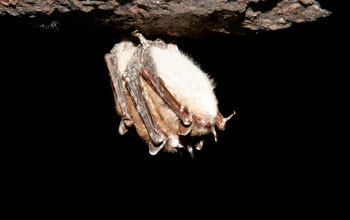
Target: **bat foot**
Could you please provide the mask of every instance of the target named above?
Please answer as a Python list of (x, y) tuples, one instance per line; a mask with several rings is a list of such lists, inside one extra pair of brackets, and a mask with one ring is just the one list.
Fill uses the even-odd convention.
[(125, 125), (123, 120), (121, 120), (120, 123), (119, 127), (118, 132), (120, 135), (124, 135), (128, 130)]
[(191, 158), (193, 159), (195, 155), (195, 150), (200, 151), (202, 148), (204, 144), (204, 139), (192, 139), (194, 138), (188, 136), (184, 137), (185, 136), (179, 136), (174, 134), (170, 134), (167, 138), (167, 142), (164, 148), (165, 151), (173, 153), (178, 152), (182, 152), (182, 149), (188, 152)]
[(138, 38), (139, 38), (140, 41), (142, 45), (146, 46), (150, 46), (150, 42), (140, 33), (139, 34), (138, 30), (136, 30), (132, 32), (132, 35)]

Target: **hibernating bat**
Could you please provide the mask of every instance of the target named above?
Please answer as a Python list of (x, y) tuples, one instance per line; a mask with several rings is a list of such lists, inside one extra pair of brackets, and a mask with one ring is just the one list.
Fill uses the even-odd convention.
[(197, 151), (202, 148), (205, 136), (211, 133), (217, 142), (215, 124), (220, 130), (224, 130), (226, 123), (235, 113), (225, 119), (218, 110), (218, 103), (214, 91), (213, 81), (188, 57), (181, 52), (173, 42), (168, 44), (159, 39), (154, 41), (148, 40), (139, 32), (135, 31), (131, 34), (139, 39), (140, 44), (136, 45), (130, 41), (122, 41), (116, 44), (110, 52), (104, 56), (109, 72), (115, 97), (116, 109), (121, 118), (118, 132), (122, 135), (126, 133), (128, 128), (134, 125), (140, 137), (148, 143), (150, 155), (155, 155), (161, 150), (169, 152), (177, 152), (180, 148), (186, 149), (193, 158), (193, 146)]

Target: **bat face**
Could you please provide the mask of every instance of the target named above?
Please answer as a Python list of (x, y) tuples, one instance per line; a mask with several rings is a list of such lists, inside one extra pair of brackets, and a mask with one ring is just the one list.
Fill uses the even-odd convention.
[(117, 112), (122, 117), (119, 128), (119, 133), (124, 134), (130, 126), (134, 125), (138, 133), (149, 145), (150, 154), (155, 155), (161, 150), (169, 152), (176, 152), (181, 148), (186, 149), (193, 158), (193, 146), (197, 151), (202, 148), (205, 135), (212, 133), (216, 141), (215, 125), (221, 130), (225, 129), (226, 121), (232, 117), (234, 113), (227, 118), (223, 117), (218, 110), (214, 89), (213, 81), (189, 58), (182, 53), (175, 44), (167, 44), (161, 40), (151, 41), (146, 39), (136, 31), (132, 34), (140, 39), (140, 45), (135, 45), (129, 41), (123, 41), (115, 45), (109, 54), (106, 54), (105, 59), (109, 70), (115, 97)]

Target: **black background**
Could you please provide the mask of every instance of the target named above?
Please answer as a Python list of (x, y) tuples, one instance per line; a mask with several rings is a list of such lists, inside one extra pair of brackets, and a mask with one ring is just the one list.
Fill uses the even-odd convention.
[[(9, 160), (4, 169), (15, 168), (14, 176), (19, 179), (16, 184), (24, 183), (28, 187), (43, 188), (61, 193), (68, 191), (89, 195), (96, 193), (116, 195), (123, 192), (134, 192), (141, 188), (151, 192), (180, 190), (181, 195), (192, 195), (192, 192), (221, 194), (243, 199), (254, 192), (277, 193), (284, 189), (322, 180), (328, 168), (327, 161), (331, 159), (324, 156), (325, 151), (321, 144), (326, 143), (329, 137), (327, 124), (333, 120), (328, 117), (336, 101), (335, 96), (342, 88), (333, 89), (338, 80), (340, 58), (333, 62), (342, 47), (341, 39), (346, 36), (336, 25), (337, 12), (332, 16), (310, 23), (293, 25), (290, 29), (247, 36), (206, 36), (200, 39), (171, 38), (183, 50), (199, 63), (203, 70), (213, 77), (217, 85), (215, 90), (222, 114), (228, 115), (234, 110), (238, 113), (227, 125), (226, 130), (218, 133), (219, 142), (208, 141), (192, 161), (186, 154), (181, 156), (167, 155), (149, 156), (147, 145), (141, 141), (133, 128), (124, 137), (117, 134), (120, 117), (115, 113), (113, 96), (107, 69), (103, 57), (119, 39), (120, 33), (110, 29), (77, 22), (57, 24), (57, 29), (47, 30), (26, 22), (8, 18), (1, 20), (1, 71), (3, 94), (6, 105), (2, 106), (5, 111), (6, 129), (11, 135), (4, 134), (11, 140), (4, 145), (12, 152), (2, 156)], [(332, 10), (334, 6), (323, 2), (322, 7)]]

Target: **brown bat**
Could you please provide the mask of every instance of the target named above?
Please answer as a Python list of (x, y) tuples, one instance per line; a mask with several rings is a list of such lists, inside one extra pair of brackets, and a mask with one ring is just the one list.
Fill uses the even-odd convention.
[(193, 146), (197, 151), (202, 148), (205, 135), (212, 133), (216, 142), (217, 138), (215, 125), (221, 130), (225, 129), (226, 123), (235, 113), (226, 118), (218, 111), (217, 100), (213, 91), (214, 87), (213, 82), (192, 60), (181, 52), (175, 44), (168, 44), (159, 39), (154, 41), (148, 40), (140, 33), (135, 31), (131, 34), (140, 40), (140, 45), (135, 45), (130, 41), (124, 41), (117, 43), (105, 57), (112, 83), (117, 111), (121, 118), (118, 133), (124, 135), (130, 126), (134, 125), (140, 137), (148, 143), (150, 155), (155, 155), (161, 150), (169, 152), (177, 152), (179, 148), (186, 149), (193, 158)]

